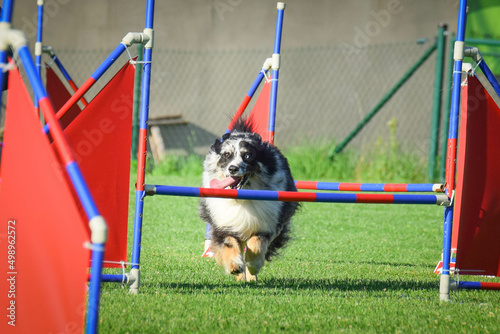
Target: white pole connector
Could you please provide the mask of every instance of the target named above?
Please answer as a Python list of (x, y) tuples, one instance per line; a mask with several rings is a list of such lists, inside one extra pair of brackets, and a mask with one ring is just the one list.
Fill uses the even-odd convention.
[(270, 69), (272, 67), (273, 59), (271, 58), (267, 58), (264, 63), (262, 67), (262, 69), (266, 71)]
[(127, 46), (129, 46), (136, 43), (148, 43), (150, 39), (148, 38), (151, 38), (147, 35), (143, 33), (139, 32), (130, 32), (122, 39), (122, 43), (126, 45)]
[(277, 9), (280, 10), (284, 10), (286, 5), (285, 4), (284, 2), (278, 2), (277, 5)]
[(454, 60), (457, 61), (462, 61), (464, 58), (464, 53), (465, 43), (462, 41), (456, 41), (454, 45)]
[(473, 68), (472, 64), (468, 63), (462, 63), (462, 72), (466, 73), (470, 75), (473, 75)]
[(37, 0), (37, 5), (39, 6), (43, 6), (44, 4), (44, 0)]
[(91, 232), (91, 242), (94, 244), (105, 244), (107, 240), (107, 236), (108, 232), (107, 224), (102, 216), (96, 216), (89, 221), (89, 225)]
[(140, 279), (140, 270), (136, 268), (132, 268), (129, 275), (128, 279), (132, 282), (129, 289), (129, 293), (133, 294), (137, 294), (139, 293)]
[(11, 29), (10, 24), (6, 23), (0, 23), (0, 51), (8, 51), (9, 46), (16, 50), (21, 47), (27, 45), (27, 38), (23, 31), (19, 30)]
[(280, 54), (273, 54), (272, 57), (272, 69), (274, 70), (278, 70), (280, 67)]
[(37, 42), (36, 41), (35, 46), (34, 52), (35, 56), (40, 56), (42, 55), (43, 47), (41, 42)]
[(440, 294), (440, 301), (443, 301), (448, 302), (450, 299), (449, 292), (450, 294), (450, 275), (444, 275), (442, 274), (440, 278), (440, 290), (439, 288)]
[(145, 28), (143, 33), (149, 38), (146, 43), (144, 47), (150, 49), (154, 48), (153, 47), (154, 33), (153, 29), (149, 28)]
[(443, 193), (445, 189), (445, 185), (443, 184), (433, 184), (432, 189), (433, 192), (436, 192)]

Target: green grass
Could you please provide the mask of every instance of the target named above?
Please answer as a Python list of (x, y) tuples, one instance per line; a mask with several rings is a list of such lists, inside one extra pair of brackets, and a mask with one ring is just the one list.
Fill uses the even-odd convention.
[[(500, 329), (500, 293), (493, 291), (462, 291), (452, 294), (452, 303), (440, 303), (438, 295), (439, 277), (432, 272), (440, 257), (443, 209), (435, 206), (329, 204), (305, 203), (295, 218), (293, 227), (294, 239), (278, 258), (264, 267), (257, 283), (242, 283), (225, 274), (211, 259), (202, 258), (205, 225), (197, 216), (198, 199), (190, 198), (156, 196), (145, 200), (141, 262), (141, 294), (132, 296), (118, 284), (104, 283), (101, 300), (100, 333), (275, 333), (279, 332), (316, 333), (498, 333)], [(197, 186), (200, 182), (199, 176), (165, 176), (157, 171), (147, 175), (148, 183)]]

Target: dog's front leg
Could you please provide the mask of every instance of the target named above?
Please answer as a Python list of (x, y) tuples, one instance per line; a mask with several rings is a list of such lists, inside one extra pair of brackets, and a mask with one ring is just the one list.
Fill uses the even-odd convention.
[(245, 267), (242, 254), (243, 252), (243, 245), (235, 238), (231, 236), (227, 236), (222, 244), (214, 245), (212, 246), (214, 253), (216, 261), (223, 267), (228, 274), (237, 275), (244, 273)]
[(245, 255), (246, 273), (246, 281), (257, 281), (257, 275), (265, 262), (265, 255), (267, 251), (269, 243), (269, 237), (262, 235), (258, 235), (250, 237), (246, 244), (247, 247)]

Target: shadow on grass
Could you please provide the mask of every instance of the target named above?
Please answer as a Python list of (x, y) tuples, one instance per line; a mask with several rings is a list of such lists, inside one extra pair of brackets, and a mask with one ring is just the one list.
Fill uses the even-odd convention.
[[(384, 261), (375, 261), (371, 260), (369, 261), (357, 261), (353, 264), (360, 265), (371, 265), (379, 267), (380, 266), (387, 266), (396, 268), (397, 267), (406, 268), (404, 267), (424, 268), (431, 269), (431, 271), (433, 271), (435, 267), (435, 265), (424, 264), (408, 263), (394, 262)], [(354, 263), (343, 260), (332, 260), (328, 263), (331, 264), (342, 264), (351, 265)]]
[(228, 289), (263, 290), (268, 290), (269, 294), (295, 294), (302, 292), (320, 291), (357, 292), (363, 291), (368, 292), (372, 291), (376, 292), (395, 291), (437, 290), (439, 287), (438, 279), (434, 282), (430, 282), (410, 280), (404, 280), (391, 279), (387, 280), (367, 279), (316, 279), (294, 278), (265, 278), (257, 282), (242, 282), (224, 281), (217, 284), (205, 282), (201, 283), (177, 282), (164, 282), (152, 284), (145, 283), (141, 286), (146, 290), (153, 289), (159, 289), (176, 290), (177, 293), (186, 294), (199, 294), (204, 292), (211, 293), (227, 293)]

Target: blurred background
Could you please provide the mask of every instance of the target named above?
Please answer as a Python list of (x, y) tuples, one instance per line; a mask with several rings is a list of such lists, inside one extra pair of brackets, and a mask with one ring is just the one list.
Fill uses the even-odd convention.
[[(347, 149), (366, 152), (392, 136), (402, 150), (426, 159), (429, 155), (437, 52), (428, 51), (435, 45), (440, 25), (446, 24), (444, 69), (441, 106), (446, 107), (446, 95), (451, 88), (447, 82), (449, 58), (448, 48), (456, 26), (458, 0), (360, 0), (350, 1), (316, 0), (307, 1), (291, 0), (286, 2), (283, 28), (276, 128), (276, 146), (283, 148), (300, 145), (332, 144), (332, 149), (346, 138), (352, 131), (418, 62), (415, 72), (403, 80), (402, 86), (347, 145)], [(156, 0), (150, 115), (151, 121), (160, 120), (156, 135), (161, 135), (162, 147), (154, 147), (153, 157), (157, 162), (169, 154), (204, 154), (217, 136), (221, 136), (266, 59), (272, 55), (276, 20), (276, 2), (267, 0)], [(52, 46), (78, 86), (87, 79), (129, 31), (143, 31), (146, 1), (124, 0), (45, 0), (43, 44)], [(498, 12), (496, 1), (482, 0), (471, 3), (468, 37), (493, 39), (500, 38), (486, 18)], [(20, 0), (15, 3), (13, 24), (15, 28), (24, 30), (33, 47), (36, 34), (36, 1)], [(89, 99), (98, 92), (113, 73), (127, 61), (127, 54), (117, 61), (114, 69), (85, 96)], [(497, 57), (493, 49), (489, 65), (495, 72)], [(445, 130), (440, 128), (439, 143), (441, 148)], [(441, 127), (446, 116), (443, 110), (439, 116)], [(133, 45), (129, 51), (133, 57), (138, 52)]]

